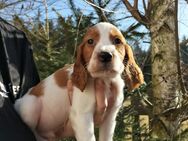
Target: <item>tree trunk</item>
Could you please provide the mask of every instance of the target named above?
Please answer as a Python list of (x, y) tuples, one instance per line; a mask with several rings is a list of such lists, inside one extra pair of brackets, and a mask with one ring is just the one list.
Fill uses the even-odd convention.
[(151, 21), (149, 27), (150, 32), (151, 30), (152, 60), (152, 79), (153, 99), (154, 105), (153, 114), (156, 115), (151, 125), (152, 131), (152, 137), (157, 139), (164, 140), (173, 140), (176, 133), (176, 119), (172, 118), (173, 116), (165, 113), (178, 106), (179, 91), (177, 61), (177, 53), (175, 41), (176, 41), (175, 34), (175, 0), (150, 0), (152, 6), (150, 18)]

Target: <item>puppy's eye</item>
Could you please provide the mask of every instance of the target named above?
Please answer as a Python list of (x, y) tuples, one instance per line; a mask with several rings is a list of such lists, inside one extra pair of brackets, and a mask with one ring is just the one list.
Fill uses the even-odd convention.
[(122, 42), (119, 38), (115, 38), (113, 42), (114, 45), (118, 45), (122, 43)]
[(94, 42), (94, 40), (92, 39), (88, 39), (87, 43), (88, 41), (88, 44), (92, 45)]

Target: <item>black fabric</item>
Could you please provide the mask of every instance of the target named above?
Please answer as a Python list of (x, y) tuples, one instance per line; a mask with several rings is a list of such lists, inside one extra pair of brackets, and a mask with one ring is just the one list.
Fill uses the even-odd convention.
[[(11, 102), (14, 103), (15, 99), (13, 94), (12, 85), (12, 84), (9, 71), (8, 69), (8, 65), (7, 60), (9, 59), (5, 56), (7, 56), (4, 48), (3, 40), (0, 40), (0, 69), (1, 77), (0, 81), (1, 80), (0, 82), (4, 82), (1, 84), (4, 84), (5, 90), (2, 91), (2, 92), (7, 94), (8, 95)], [(2, 39), (2, 35), (0, 33), (0, 39)]]
[[(28, 89), (39, 82), (39, 77), (33, 60), (32, 51), (30, 44), (26, 38), (24, 33), (16, 28), (17, 27), (12, 26), (6, 22), (4, 20), (0, 19), (0, 29), (1, 39), (3, 43), (2, 49), (0, 50), (4, 50), (5, 56), (5, 60), (8, 67), (8, 71), (7, 71), (6, 75), (11, 75), (7, 77), (10, 77), (12, 84), (12, 90), (14, 94), (18, 98), (22, 96), (26, 93)], [(7, 66), (2, 66), (5, 67)]]
[[(8, 100), (10, 99), (4, 99), (3, 105), (4, 106), (0, 108), (0, 141), (36, 141), (34, 136), (30, 129), (22, 122), (20, 118), (14, 110), (12, 103)], [(1, 97), (0, 99), (2, 99), (1, 95), (0, 97)]]
[(0, 18), (0, 141), (35, 141), (35, 137), (31, 131), (22, 121), (15, 111), (13, 107), (13, 103), (16, 98), (19, 98), (25, 94), (28, 90), (30, 88), (35, 85), (39, 82), (39, 78), (35, 64), (33, 60), (32, 51), (30, 44), (27, 39), (24, 33)]

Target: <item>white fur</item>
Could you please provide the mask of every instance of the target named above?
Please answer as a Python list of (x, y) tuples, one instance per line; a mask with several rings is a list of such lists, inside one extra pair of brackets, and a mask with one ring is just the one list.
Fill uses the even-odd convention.
[[(117, 73), (121, 74), (122, 73), (124, 69), (124, 65), (121, 60), (120, 57), (117, 52), (115, 45), (113, 45), (109, 38), (110, 32), (112, 28), (115, 28), (121, 35), (121, 33), (115, 26), (108, 23), (100, 23), (96, 25), (96, 26), (101, 36), (100, 37), (99, 41), (96, 45), (90, 60), (88, 65), (87, 68), (89, 72), (90, 72), (93, 77), (112, 77)], [(114, 62), (112, 68), (112, 69), (117, 72), (115, 74), (111, 72), (105, 72), (99, 73), (99, 72), (96, 74), (97, 73), (92, 71), (96, 69), (94, 68), (99, 65), (99, 62), (97, 62), (98, 58), (98, 53), (102, 52), (106, 52), (111, 53), (114, 57)]]
[[(22, 118), (25, 123), (33, 130), (37, 137), (38, 141), (48, 141), (55, 140), (55, 132), (60, 129), (62, 129), (62, 137), (67, 136), (64, 135), (64, 131), (72, 126), (77, 141), (96, 141), (94, 133), (94, 125), (93, 118), (96, 105), (94, 86), (94, 78), (89, 79), (86, 87), (83, 93), (76, 87), (74, 87), (73, 95), (72, 100), (72, 105), (70, 105), (66, 87), (62, 88), (57, 85), (54, 80), (54, 76), (53, 74), (44, 80), (44, 95), (37, 97), (30, 94), (29, 95), (30, 91), (22, 98), (16, 101), (15, 108)], [(96, 65), (96, 56), (97, 52), (104, 51), (108, 52), (113, 53), (114, 57), (114, 63), (112, 67), (113, 70), (117, 71), (117, 73), (107, 72), (105, 73), (93, 74), (93, 76), (101, 76), (105, 83), (106, 87), (105, 95), (108, 97), (111, 95), (110, 87), (110, 83), (115, 82), (118, 88), (117, 98), (115, 99), (115, 103), (112, 108), (108, 110), (107, 117), (100, 127), (99, 136), (99, 141), (112, 141), (115, 125), (115, 119), (118, 111), (122, 104), (123, 98), (123, 91), (124, 83), (121, 77), (121, 74), (123, 70), (123, 64), (116, 50), (114, 45), (110, 42), (109, 37), (109, 32), (112, 25), (107, 23), (98, 23), (97, 27), (101, 35), (98, 43), (94, 50), (87, 69), (90, 72), (92, 72), (92, 67)], [(69, 72), (72, 73), (72, 69), (68, 69)]]

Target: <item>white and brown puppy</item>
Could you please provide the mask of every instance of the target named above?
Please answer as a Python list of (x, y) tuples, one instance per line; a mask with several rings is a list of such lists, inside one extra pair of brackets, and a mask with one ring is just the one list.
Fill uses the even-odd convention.
[[(135, 62), (131, 48), (127, 44), (121, 32), (114, 26), (108, 23), (99, 23), (88, 29), (81, 44), (78, 49), (76, 61), (74, 66), (65, 67), (57, 71), (41, 82), (36, 86), (30, 89), (27, 94), (15, 102), (15, 108), (23, 120), (34, 132), (38, 140), (43, 141), (50, 141), (70, 136), (75, 136), (78, 141), (95, 141), (94, 128), (95, 123), (93, 118), (96, 106), (95, 90), (94, 85), (94, 79), (99, 78), (105, 83), (105, 89), (104, 93), (107, 98), (114, 94), (111, 90), (111, 84), (116, 90), (116, 94), (113, 105), (105, 111), (105, 118), (99, 127), (99, 141), (112, 141), (115, 124), (115, 120), (117, 113), (123, 102), (123, 94), (124, 82), (122, 78), (122, 73), (125, 72), (125, 83), (129, 88), (131, 90), (139, 86), (143, 81), (143, 76), (141, 71)], [(72, 104), (70, 104), (69, 96), (67, 93), (67, 80), (72, 80), (74, 89), (72, 97)]]

